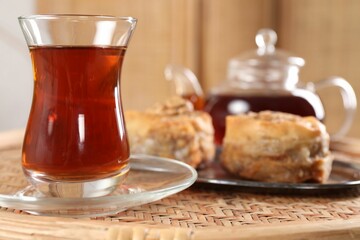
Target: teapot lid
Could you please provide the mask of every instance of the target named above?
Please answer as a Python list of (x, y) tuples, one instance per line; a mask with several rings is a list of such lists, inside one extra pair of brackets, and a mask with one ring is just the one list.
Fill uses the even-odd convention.
[(255, 39), (258, 49), (254, 51), (250, 51), (243, 54), (230, 60), (228, 66), (228, 79), (233, 80), (250, 83), (272, 83), (276, 84), (281, 83), (292, 84), (296, 84), (298, 80), (298, 74), (299, 68), (303, 66), (305, 63), (304, 59), (299, 57), (294, 56), (285, 51), (276, 49), (275, 45), (277, 41), (277, 35), (275, 31), (271, 29), (260, 29), (257, 34)]

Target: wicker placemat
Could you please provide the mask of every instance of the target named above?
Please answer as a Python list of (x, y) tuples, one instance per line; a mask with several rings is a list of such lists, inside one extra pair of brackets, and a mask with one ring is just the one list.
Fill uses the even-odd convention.
[[(269, 224), (283, 222), (303, 222), (328, 221), (342, 219), (349, 219), (360, 216), (360, 197), (355, 193), (352, 195), (345, 195), (337, 194), (329, 196), (288, 196), (248, 193), (242, 191), (236, 187), (230, 188), (219, 186), (215, 187), (211, 185), (195, 185), (189, 189), (156, 202), (132, 208), (126, 211), (111, 216), (94, 218), (97, 220), (115, 221), (151, 225), (157, 225), (192, 228), (215, 227), (213, 226), (227, 227), (245, 225), (256, 225)], [(1, 168), (0, 189), (2, 193), (13, 192), (26, 186), (28, 182), (23, 178), (19, 178), (20, 166), (12, 164), (15, 161), (9, 161), (9, 164), (4, 163), (4, 159), (18, 158), (20, 163), (20, 145), (0, 149)], [(1, 209), (4, 211), (13, 211), (9, 209)]]
[(116, 215), (103, 218), (96, 218), (99, 220), (106, 220), (128, 222), (139, 224), (154, 224), (169, 225), (178, 227), (199, 228), (218, 226), (228, 227), (244, 225), (256, 225), (269, 224), (283, 222), (303, 222), (328, 221), (340, 219), (350, 219), (356, 217), (360, 217), (360, 198), (355, 196), (331, 197), (316, 197), (282, 196), (252, 194), (226, 190), (222, 191), (205, 188), (193, 187), (182, 192), (159, 201), (130, 209)]
[[(156, 202), (132, 208), (117, 214), (105, 217), (91, 218), (93, 223), (114, 225), (123, 224), (134, 226), (154, 227), (159, 228), (178, 227), (195, 230), (199, 233), (204, 233), (204, 230), (222, 228), (226, 230), (231, 229), (248, 229), (254, 227), (277, 227), (281, 224), (296, 226), (329, 224), (334, 222), (345, 221), (360, 223), (360, 198), (358, 194), (348, 195), (336, 194), (329, 196), (319, 196), (275, 195), (243, 192), (236, 188), (215, 187), (210, 185), (195, 185), (189, 189)], [(31, 217), (19, 210), (0, 208), (0, 215), (6, 212), (14, 213), (18, 216)], [(20, 144), (12, 144), (5, 147), (8, 151), (1, 151), (4, 147), (0, 148), (0, 155), (6, 152), (15, 152), (19, 150)], [(6, 174), (11, 181), (11, 172), (14, 166), (6, 166)], [(107, 231), (110, 229), (102, 227), (100, 231)], [(72, 220), (78, 224), (77, 219)], [(17, 231), (23, 231), (19, 227)]]

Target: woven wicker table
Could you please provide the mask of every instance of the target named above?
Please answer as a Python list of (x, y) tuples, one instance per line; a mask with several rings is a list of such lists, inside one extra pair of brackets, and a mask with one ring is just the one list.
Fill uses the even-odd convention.
[[(360, 239), (360, 198), (358, 193), (343, 195), (319, 196), (271, 195), (243, 192), (236, 188), (229, 188), (200, 185), (195, 185), (189, 189), (156, 202), (132, 208), (126, 211), (111, 216), (91, 219), (81, 219), (50, 217), (33, 216), (17, 210), (0, 208), (0, 239), (144, 239), (276, 239)], [(0, 154), (6, 149), (21, 148), (22, 131), (0, 133)], [(360, 144), (358, 140), (346, 140), (348, 141), (333, 143), (333, 149), (340, 150), (355, 159), (360, 159)]]

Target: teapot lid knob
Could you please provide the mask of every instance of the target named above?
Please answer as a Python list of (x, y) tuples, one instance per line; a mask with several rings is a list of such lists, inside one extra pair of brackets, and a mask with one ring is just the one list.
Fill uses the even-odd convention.
[(271, 84), (276, 87), (284, 85), (289, 86), (294, 86), (298, 81), (298, 76), (299, 68), (303, 66), (305, 63), (304, 59), (297, 57), (286, 51), (280, 49), (276, 49), (275, 47), (277, 40), (277, 35), (275, 31), (269, 28), (259, 29), (255, 38), (255, 41), (258, 47), (255, 51), (251, 50), (231, 59), (230, 60), (228, 66), (228, 79), (245, 84), (260, 84), (259, 86), (264, 83)]
[(275, 31), (271, 29), (267, 28), (263, 28), (265, 29), (260, 29), (257, 33), (255, 40), (258, 47), (258, 53), (262, 55), (262, 54), (269, 53), (273, 53), (275, 50), (275, 45), (277, 41), (277, 35)]

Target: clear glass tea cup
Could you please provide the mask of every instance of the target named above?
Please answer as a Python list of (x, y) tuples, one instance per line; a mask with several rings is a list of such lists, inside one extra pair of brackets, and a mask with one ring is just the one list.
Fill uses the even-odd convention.
[(33, 68), (34, 86), (33, 99), (24, 139), (22, 154), (22, 166), (27, 179), (43, 194), (58, 197), (94, 197), (101, 196), (111, 193), (125, 178), (129, 169), (128, 161), (129, 157), (129, 148), (122, 108), (120, 78), (121, 69), (126, 50), (136, 25), (136, 19), (129, 17), (99, 16), (87, 15), (34, 15), (19, 17), (19, 22), (29, 48)]

